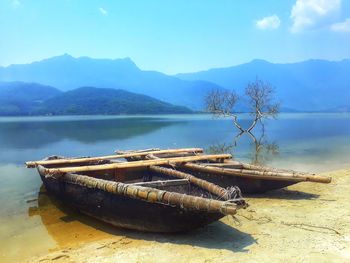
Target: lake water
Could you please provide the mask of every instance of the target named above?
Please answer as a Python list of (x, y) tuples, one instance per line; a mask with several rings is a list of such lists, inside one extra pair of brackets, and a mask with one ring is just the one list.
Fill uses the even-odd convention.
[[(312, 172), (321, 172), (350, 167), (350, 114), (281, 114), (278, 119), (266, 122), (265, 132), (258, 126), (255, 131), (255, 141), (247, 134), (237, 137), (237, 131), (229, 119), (215, 119), (207, 115), (132, 116), (134, 117), (117, 116), (33, 117), (13, 117), (0, 118), (0, 248), (0, 262), (11, 262), (18, 261), (59, 248), (63, 248), (68, 245), (103, 238), (110, 235), (112, 231), (104, 231), (105, 227), (96, 222), (85, 223), (88, 219), (72, 212), (68, 213), (45, 194), (39, 177), (34, 169), (25, 169), (24, 161), (41, 159), (49, 155), (82, 156), (112, 154), (113, 150), (155, 148), (201, 147), (209, 151), (223, 150), (232, 153), (235, 158), (249, 162), (260, 163), (272, 166)], [(249, 116), (241, 115), (243, 125), (249, 125)]]

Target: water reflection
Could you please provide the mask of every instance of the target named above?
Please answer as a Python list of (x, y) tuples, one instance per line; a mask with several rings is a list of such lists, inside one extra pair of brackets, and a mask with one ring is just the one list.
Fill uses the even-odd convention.
[[(108, 233), (99, 231), (97, 230), (100, 228), (99, 224), (95, 224), (94, 220), (80, 214), (74, 209), (65, 206), (58, 200), (48, 195), (44, 186), (42, 185), (38, 193), (37, 202), (37, 206), (32, 206), (28, 208), (28, 217), (39, 216), (49, 235), (56, 241), (56, 245), (60, 248), (63, 248), (79, 244), (83, 242), (89, 242), (103, 239), (109, 237)], [(80, 222), (88, 220), (86, 224)]]
[[(201, 147), (207, 149), (212, 145), (223, 145), (223, 152), (233, 152), (234, 157), (245, 162), (253, 162), (257, 160), (273, 167), (312, 172), (321, 172), (349, 167), (350, 141), (350, 114), (281, 114), (277, 121), (268, 122), (264, 138), (260, 139), (261, 130), (254, 130), (257, 143), (248, 135), (241, 135), (235, 144), (232, 122), (228, 119), (212, 120), (211, 116), (202, 115), (131, 117), (109, 116), (64, 117), (10, 118), (0, 118), (0, 175), (2, 182), (0, 186), (0, 222), (2, 227), (0, 231), (0, 254), (7, 256), (9, 262), (19, 262), (18, 257), (38, 253), (43, 253), (54, 246), (54, 239), (61, 244), (68, 242), (80, 242), (84, 239), (122, 235), (126, 235), (136, 241), (140, 239), (152, 240), (151, 235), (140, 236), (129, 233), (108, 231), (108, 226), (96, 222), (84, 224), (88, 219), (74, 212), (68, 213), (64, 212), (50, 200), (45, 203), (39, 198), (40, 204), (37, 208), (36, 215), (28, 219), (28, 206), (33, 206), (38, 201), (26, 202), (37, 198), (41, 181), (35, 170), (24, 169), (23, 162), (30, 160), (37, 160), (55, 154), (70, 156), (100, 155), (111, 154), (116, 149), (140, 149), (156, 147), (165, 148)], [(231, 227), (219, 222), (190, 234), (179, 237), (179, 244), (191, 244), (201, 246), (226, 248), (238, 251), (246, 244), (253, 242), (248, 235), (238, 232)], [(299, 196), (302, 200), (313, 196), (282, 191), (286, 199)], [(176, 243), (178, 238), (166, 236), (165, 242)], [(153, 240), (162, 242), (160, 237), (155, 236)], [(275, 142), (278, 147), (267, 147)], [(240, 236), (243, 240), (240, 246)], [(281, 192), (275, 194), (282, 196)]]
[(252, 164), (259, 165), (265, 165), (279, 155), (279, 146), (276, 141), (270, 141), (268, 138), (264, 127), (263, 126), (257, 138), (252, 132), (243, 132), (237, 133), (231, 143), (220, 143), (209, 146), (207, 151), (210, 153), (231, 153), (234, 157), (236, 152), (241, 151), (241, 146), (244, 146), (244, 142), (240, 146), (240, 141), (245, 137), (250, 139), (249, 151), (245, 150), (247, 157), (248, 161)]
[[(279, 147), (277, 143), (278, 142), (275, 142), (269, 141), (264, 128), (263, 129), (259, 137), (257, 138), (254, 134), (250, 132), (246, 133), (252, 140), (253, 143), (252, 148), (251, 155), (250, 160), (251, 158), (251, 163), (257, 165), (264, 165), (268, 162), (272, 162), (270, 161), (275, 157), (279, 155)], [(243, 134), (238, 135), (240, 136), (235, 138), (235, 144), (237, 147), (238, 140)]]
[(95, 143), (108, 140), (117, 139), (126, 139), (141, 135), (147, 134), (167, 126), (179, 124), (184, 121), (171, 121), (159, 118), (141, 118), (125, 118), (90, 120), (75, 120), (57, 121), (7, 122), (0, 122), (0, 144), (3, 149), (9, 148), (10, 149), (41, 148), (45, 145), (54, 143), (64, 139), (72, 140), (84, 143)]
[(163, 243), (172, 243), (178, 245), (185, 245), (198, 246), (211, 249), (224, 249), (237, 252), (241, 252), (246, 251), (246, 247), (256, 242), (250, 234), (244, 233), (221, 221), (216, 222), (199, 229), (187, 233), (167, 234), (144, 233), (136, 231), (117, 228), (110, 225), (81, 214), (77, 211), (65, 205), (55, 198), (47, 194), (44, 186), (41, 186), (38, 195), (37, 206), (33, 206), (28, 209), (28, 214), (30, 217), (39, 216), (47, 231), (52, 238), (56, 241), (59, 248), (65, 248), (77, 245), (81, 243), (87, 243), (93, 241), (101, 240), (113, 237), (113, 240), (123, 239), (123, 242), (132, 243), (136, 246), (144, 245), (151, 241)]

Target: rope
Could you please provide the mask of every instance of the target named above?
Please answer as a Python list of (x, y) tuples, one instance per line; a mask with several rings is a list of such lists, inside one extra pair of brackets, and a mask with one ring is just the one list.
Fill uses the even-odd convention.
[(231, 186), (226, 189), (228, 197), (226, 201), (224, 202), (224, 206), (234, 203), (240, 206), (246, 207), (248, 206), (244, 199), (243, 198), (241, 191), (238, 186)]

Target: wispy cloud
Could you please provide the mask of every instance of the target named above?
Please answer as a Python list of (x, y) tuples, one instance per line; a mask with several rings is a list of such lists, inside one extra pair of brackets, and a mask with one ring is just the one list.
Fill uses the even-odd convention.
[(22, 3), (18, 0), (12, 0), (12, 6), (15, 8), (19, 7), (21, 4)]
[(265, 17), (257, 21), (256, 22), (256, 27), (262, 30), (271, 29), (276, 29), (280, 26), (281, 22), (278, 16), (277, 15), (273, 15), (271, 16)]
[(100, 13), (104, 16), (108, 15), (108, 14), (107, 10), (101, 7), (99, 7), (99, 9)]
[(341, 4), (341, 0), (297, 0), (293, 6), (291, 12), (291, 18), (293, 22), (291, 29), (291, 31), (295, 33), (300, 32), (307, 29), (311, 29), (318, 26), (318, 25), (322, 25), (327, 22), (340, 10)]
[(350, 18), (347, 18), (345, 21), (337, 23), (332, 24), (330, 27), (331, 30), (337, 32), (343, 32), (350, 33)]

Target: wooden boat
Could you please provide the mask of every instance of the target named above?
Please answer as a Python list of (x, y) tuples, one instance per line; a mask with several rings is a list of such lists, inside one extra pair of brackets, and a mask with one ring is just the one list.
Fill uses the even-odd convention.
[[(248, 164), (232, 160), (229, 158), (223, 158), (219, 162), (211, 160), (205, 160), (193, 162), (182, 163), (173, 165), (176, 169), (186, 172), (189, 172), (199, 178), (213, 183), (225, 188), (233, 186), (238, 186), (241, 190), (243, 194), (254, 194), (263, 193), (272, 190), (278, 189), (301, 182), (331, 183), (331, 177), (320, 176), (313, 174), (306, 173), (289, 170), (273, 168)], [(197, 149), (194, 151), (185, 153), (167, 153), (158, 149), (153, 149), (152, 154), (127, 157), (127, 160), (131, 161), (147, 159), (168, 158), (183, 156), (189, 156), (193, 155), (200, 156), (204, 149)], [(123, 154), (132, 153), (132, 151), (117, 151), (118, 154)]]
[[(153, 160), (145, 160), (129, 162), (121, 162), (116, 159), (132, 157), (135, 153), (128, 154), (88, 158), (66, 158), (54, 156), (41, 161), (27, 162), (27, 167), (36, 167), (48, 192), (59, 198), (64, 202), (73, 206), (83, 213), (119, 227), (152, 232), (178, 232), (191, 230), (213, 222), (227, 215), (234, 215), (239, 208), (246, 206), (238, 188), (225, 189), (216, 185), (183, 172), (177, 171), (171, 168), (161, 167), (156, 171), (149, 168), (153, 165), (166, 165), (170, 161), (175, 164), (197, 160), (216, 160), (229, 157), (225, 155), (209, 155), (178, 157)], [(141, 156), (146, 156), (150, 152), (143, 152)], [(168, 149), (160, 153), (168, 153)]]

